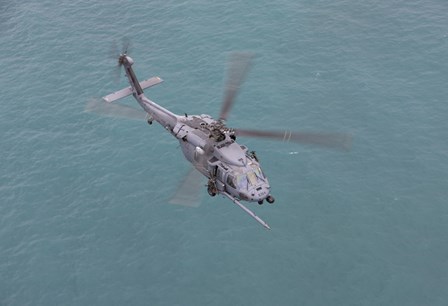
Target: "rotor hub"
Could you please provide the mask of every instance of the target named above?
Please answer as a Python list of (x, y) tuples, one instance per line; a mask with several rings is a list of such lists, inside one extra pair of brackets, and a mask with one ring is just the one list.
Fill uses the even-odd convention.
[(132, 58), (125, 53), (119, 56), (118, 61), (119, 65), (132, 65), (134, 62)]
[(209, 126), (210, 136), (210, 137), (215, 139), (215, 141), (219, 142), (224, 140), (226, 136), (224, 135), (228, 134), (232, 139), (235, 139), (235, 134), (234, 130), (225, 126), (224, 122), (220, 120), (214, 122)]

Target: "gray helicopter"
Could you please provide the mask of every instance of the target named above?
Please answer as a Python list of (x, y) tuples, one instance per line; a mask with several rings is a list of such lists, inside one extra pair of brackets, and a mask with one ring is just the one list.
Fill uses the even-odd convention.
[(236, 204), (266, 228), (270, 229), (269, 225), (244, 205), (240, 201), (255, 202), (261, 205), (265, 201), (272, 204), (275, 200), (271, 193), (271, 188), (268, 180), (261, 168), (259, 160), (255, 152), (236, 142), (236, 138), (240, 136), (260, 137), (316, 145), (345, 150), (349, 148), (351, 139), (349, 135), (336, 133), (308, 133), (250, 130), (229, 128), (225, 124), (239, 89), (249, 69), (252, 55), (247, 53), (233, 53), (228, 72), (228, 78), (220, 114), (217, 120), (208, 115), (177, 115), (157, 104), (146, 97), (143, 90), (161, 83), (161, 78), (155, 77), (139, 82), (132, 67), (134, 63), (133, 59), (128, 55), (127, 48), (118, 55), (118, 67), (123, 67), (130, 86), (103, 97), (106, 104), (110, 103), (130, 95), (134, 97), (146, 113), (146, 121), (151, 125), (153, 121), (157, 122), (179, 141), (180, 146), (185, 157), (194, 167), (201, 174), (207, 178), (207, 193), (213, 197), (219, 194), (226, 197)]

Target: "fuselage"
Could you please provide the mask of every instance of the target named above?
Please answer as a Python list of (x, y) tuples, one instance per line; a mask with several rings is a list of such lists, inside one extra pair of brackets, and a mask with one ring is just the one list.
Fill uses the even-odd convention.
[(125, 56), (123, 62), (129, 82), (132, 88), (134, 97), (140, 105), (148, 114), (148, 122), (156, 121), (176, 138), (179, 142), (185, 157), (196, 169), (209, 179), (209, 183), (213, 183), (217, 193), (227, 193), (238, 199), (249, 201), (256, 201), (261, 202), (269, 196), (270, 188), (268, 181), (261, 169), (257, 157), (244, 146), (237, 143), (233, 130), (226, 127), (223, 122), (214, 119), (208, 115), (179, 116), (173, 113), (147, 98), (144, 94), (131, 67), (133, 63), (131, 57)]
[(269, 186), (268, 181), (261, 169), (259, 163), (253, 153), (248, 152), (248, 148), (236, 142), (231, 130), (223, 127), (222, 123), (213, 119), (207, 115), (182, 117), (176, 126), (173, 131), (173, 135), (178, 139), (185, 157), (196, 169), (209, 179), (214, 180), (218, 192), (227, 192), (240, 199), (248, 201), (261, 201), (269, 195)]

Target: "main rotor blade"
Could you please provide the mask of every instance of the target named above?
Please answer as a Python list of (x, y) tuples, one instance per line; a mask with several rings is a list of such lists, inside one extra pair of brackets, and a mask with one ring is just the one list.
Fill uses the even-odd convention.
[(288, 142), (290, 141), (302, 144), (307, 144), (320, 146), (343, 151), (349, 151), (351, 147), (352, 138), (350, 134), (334, 133), (320, 133), (302, 132), (280, 131), (263, 131), (255, 130), (235, 129), (236, 136), (247, 136), (252, 137), (267, 138), (271, 139), (284, 141)]
[(219, 117), (220, 120), (224, 121), (226, 120), (233, 105), (236, 96), (240, 87), (244, 81), (251, 64), (252, 53), (232, 53), (231, 56), (227, 73), (227, 78), (225, 90), (224, 95), (224, 99), (222, 103), (221, 111)]
[(101, 99), (93, 99), (88, 101), (85, 108), (85, 112), (89, 112), (98, 114), (103, 116), (120, 118), (124, 118), (144, 121), (146, 119), (147, 113), (142, 110), (137, 109), (127, 106), (116, 104), (106, 102)]
[(184, 178), (180, 184), (174, 196), (170, 199), (169, 203), (191, 207), (198, 207), (201, 202), (201, 194), (202, 188), (205, 188), (204, 176), (192, 167), (188, 173)]

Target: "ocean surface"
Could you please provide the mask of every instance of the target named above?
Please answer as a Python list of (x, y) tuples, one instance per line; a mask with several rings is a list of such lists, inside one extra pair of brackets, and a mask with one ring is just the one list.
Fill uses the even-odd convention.
[[(160, 1), (0, 0), (0, 305), (420, 305), (448, 305), (448, 4), (447, 0), (309, 1), (280, 0), (276, 1)], [(176, 113), (219, 115), (228, 57), (234, 50), (255, 52), (254, 63), (227, 123), (230, 127), (350, 133), (353, 137), (353, 148), (347, 153), (300, 145), (240, 137), (238, 141), (256, 150), (276, 198), (275, 205), (247, 205), (273, 228), (267, 231), (226, 198), (208, 196), (204, 187), (198, 209), (168, 203), (189, 168), (176, 141), (160, 126), (142, 121), (105, 117), (83, 111), (87, 102), (127, 86), (125, 78), (114, 78), (116, 61), (109, 56), (114, 42), (119, 45), (124, 37), (132, 41), (131, 53), (139, 79), (159, 75), (166, 82), (146, 91), (149, 98)], [(137, 107), (135, 100), (128, 98), (120, 102)]]

